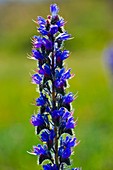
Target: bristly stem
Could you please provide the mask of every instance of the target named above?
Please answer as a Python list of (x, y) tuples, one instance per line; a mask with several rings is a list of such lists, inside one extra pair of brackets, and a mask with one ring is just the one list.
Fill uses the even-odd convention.
[[(56, 101), (55, 88), (54, 84), (55, 76), (55, 72), (54, 68), (55, 70), (54, 65), (54, 50), (52, 53), (52, 69), (53, 73), (52, 86), (52, 96), (53, 110), (55, 109), (56, 105)], [(55, 162), (58, 167), (58, 136), (57, 127), (58, 126), (54, 125), (55, 135), (56, 133), (55, 140)]]

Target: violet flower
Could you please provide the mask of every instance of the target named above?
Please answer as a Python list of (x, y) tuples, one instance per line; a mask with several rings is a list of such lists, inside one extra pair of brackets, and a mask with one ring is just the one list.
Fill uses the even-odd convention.
[[(71, 169), (67, 166), (71, 165), (70, 155), (71, 156), (73, 152), (73, 147), (77, 145), (77, 139), (75, 138), (73, 130), (76, 125), (72, 112), (71, 102), (75, 99), (74, 94), (70, 92), (66, 95), (67, 81), (72, 77), (71, 73), (71, 69), (65, 70), (64, 66), (64, 62), (69, 56), (70, 52), (64, 49), (63, 46), (64, 41), (71, 39), (71, 35), (66, 32), (64, 28), (65, 22), (63, 18), (58, 15), (59, 9), (56, 4), (52, 4), (50, 7), (51, 16), (48, 16), (46, 20), (40, 16), (38, 17), (36, 22), (39, 27), (37, 28), (40, 36), (35, 35), (33, 38), (33, 43), (32, 56), (31, 58), (37, 61), (37, 67), (36, 73), (32, 75), (32, 82), (38, 86), (40, 95), (36, 100), (36, 106), (40, 107), (37, 114), (32, 115), (31, 119), (31, 123), (35, 128), (36, 135), (39, 135), (40, 139), (43, 143), (43, 145), (38, 144), (37, 146), (33, 146), (32, 154), (38, 156), (38, 160), (39, 164), (43, 164), (43, 169), (46, 170), (65, 170), (63, 169), (72, 170), (79, 170), (79, 168), (75, 168)], [(49, 160), (49, 164), (44, 164), (44, 160)]]
[(107, 48), (106, 47), (104, 55), (106, 60), (105, 61), (110, 71), (111, 75), (113, 75), (113, 46), (111, 46)]

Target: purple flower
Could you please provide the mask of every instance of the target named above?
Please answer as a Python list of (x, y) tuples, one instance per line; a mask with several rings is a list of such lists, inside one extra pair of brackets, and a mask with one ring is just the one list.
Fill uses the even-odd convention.
[(58, 168), (56, 164), (52, 165), (50, 164), (46, 164), (48, 165), (43, 165), (43, 169), (46, 170), (58, 170)]
[(70, 157), (71, 153), (71, 148), (69, 147), (64, 148), (64, 146), (63, 146), (59, 148), (59, 156), (60, 156), (64, 159), (66, 159)]
[(58, 26), (56, 25), (51, 25), (50, 29), (50, 33), (53, 35), (57, 33), (58, 31)]
[(74, 99), (74, 97), (73, 93), (69, 92), (71, 93), (69, 93), (63, 97), (63, 101), (66, 105), (67, 104), (71, 103)]
[(34, 36), (33, 39), (33, 44), (35, 48), (41, 48), (42, 44), (42, 37), (38, 36)]
[(52, 161), (51, 153), (49, 152), (47, 146), (45, 145), (41, 146), (43, 145), (37, 145), (39, 146), (34, 146), (33, 148), (33, 152), (35, 155), (39, 155), (39, 164), (41, 164), (44, 160), (49, 159)]
[[(67, 79), (71, 78), (71, 74), (70, 74), (71, 69), (68, 70), (65, 72), (65, 69), (63, 68), (60, 71), (56, 70), (56, 79), (54, 83), (55, 83), (55, 85), (57, 88), (60, 88), (64, 86)], [(65, 72), (65, 73), (64, 72)]]
[(60, 123), (62, 130), (63, 128), (65, 133), (65, 129), (73, 129), (75, 126), (75, 122), (73, 117), (71, 113), (72, 112), (67, 111), (67, 109), (65, 109), (61, 117), (61, 122)]
[(37, 155), (45, 155), (49, 152), (47, 152), (47, 148), (46, 147), (39, 144), (38, 146), (34, 146), (33, 148), (33, 152)]
[(52, 113), (52, 117), (55, 119), (57, 119), (60, 115), (59, 114), (59, 110), (54, 110)]
[(108, 47), (110, 48), (106, 49), (105, 54), (106, 59), (106, 63), (107, 63), (109, 68), (110, 68), (111, 73), (113, 73), (113, 48), (112, 47)]
[(71, 116), (70, 116), (67, 121), (66, 124), (65, 128), (68, 129), (74, 129), (75, 125), (75, 122), (73, 117)]
[(66, 108), (62, 107), (58, 110), (54, 110), (52, 113), (52, 116), (53, 120), (57, 126), (61, 126), (60, 127), (63, 131), (61, 132), (65, 132), (65, 129), (73, 129), (75, 127), (75, 123), (74, 119), (72, 115)]
[(65, 112), (65, 108), (61, 107), (63, 108), (58, 109), (60, 110), (55, 110), (51, 113), (52, 117), (54, 123), (58, 126), (62, 123), (62, 117)]
[(68, 136), (67, 136), (65, 140), (64, 139), (63, 140), (61, 136), (60, 142), (59, 155), (60, 156), (64, 159), (66, 159), (70, 157), (71, 153), (72, 153), (71, 148), (75, 146), (76, 142), (76, 138), (72, 138)]
[[(66, 166), (64, 164), (71, 166), (70, 157), (72, 153), (72, 149), (76, 144), (76, 139), (73, 133), (73, 129), (75, 126), (75, 122), (71, 112), (71, 105), (70, 103), (74, 100), (74, 96), (71, 92), (67, 94), (66, 93), (67, 84), (69, 79), (72, 78), (71, 69), (66, 70), (64, 67), (64, 60), (68, 58), (70, 52), (63, 47), (63, 42), (71, 38), (71, 35), (66, 32), (64, 27), (65, 23), (64, 19), (58, 15), (59, 9), (56, 4), (52, 4), (50, 7), (51, 16), (47, 16), (47, 20), (40, 16), (38, 17), (36, 22), (38, 25), (37, 29), (40, 35), (41, 36), (33, 36), (33, 42), (32, 57), (30, 58), (37, 60), (37, 66), (36, 73), (32, 75), (32, 83), (37, 84), (40, 96), (36, 100), (36, 106), (39, 106), (39, 113), (31, 117), (31, 123), (35, 128), (35, 134), (39, 136), (40, 140), (42, 141), (44, 145), (38, 145), (33, 147), (33, 153), (31, 154), (38, 156), (38, 161), (40, 165), (46, 160), (50, 162), (43, 166), (43, 170), (60, 170), (60, 169), (64, 170)], [(66, 169), (75, 170), (80, 170), (77, 168), (68, 168)]]
[(51, 70), (49, 66), (49, 65), (46, 64), (44, 67), (45, 68), (40, 68), (39, 73), (40, 74), (45, 75), (43, 76), (47, 77), (51, 75)]
[(43, 17), (39, 16), (38, 16), (37, 20), (39, 25), (41, 26), (42, 25), (46, 25), (46, 21)]
[(38, 75), (40, 74), (35, 74), (33, 75), (32, 76), (32, 83), (35, 84), (40, 84), (42, 80), (41, 76)]
[(55, 134), (54, 130), (46, 130), (42, 132), (41, 136), (41, 140), (45, 142), (53, 141), (53, 140), (55, 136)]
[(63, 53), (61, 50), (57, 50), (56, 54), (56, 58), (57, 62), (60, 62), (68, 58), (69, 56), (69, 51), (68, 50), (64, 50)]
[(59, 34), (56, 39), (59, 40), (63, 41), (67, 40), (71, 38), (71, 35), (66, 32)]
[[(72, 114), (68, 111), (66, 110), (68, 109), (65, 109), (62, 116), (62, 120), (66, 121), (71, 115)], [(61, 109), (62, 109), (62, 108), (61, 107)], [(63, 109), (64, 109), (64, 108), (63, 107)]]
[(43, 40), (43, 44), (47, 50), (51, 50), (52, 48), (52, 42), (46, 38), (44, 36)]
[(36, 99), (36, 106), (44, 106), (47, 102), (48, 101), (46, 97), (43, 93), (40, 93), (40, 97)]
[(48, 35), (48, 31), (46, 29), (44, 25), (41, 25), (38, 29), (38, 30), (41, 34), (45, 36), (46, 35)]
[(59, 9), (56, 4), (52, 4), (50, 7), (50, 11), (52, 15), (52, 17), (56, 17), (59, 11)]
[(64, 26), (65, 22), (63, 18), (61, 18), (55, 23), (59, 26), (57, 27), (61, 27)]
[(33, 58), (37, 60), (43, 60), (44, 58), (44, 57), (39, 50), (33, 49), (32, 52)]
[(62, 75), (62, 79), (66, 80), (67, 79), (71, 78), (71, 74), (70, 73), (71, 69), (69, 69)]
[(61, 108), (58, 110), (54, 110), (52, 113), (53, 120), (54, 119), (58, 119), (63, 116), (63, 115), (65, 112), (65, 108), (61, 107), (63, 108)]
[(42, 126), (44, 124), (44, 120), (42, 116), (42, 114), (38, 113), (37, 115), (33, 115), (31, 118), (31, 124), (34, 126)]
[(62, 77), (62, 73), (63, 75), (65, 71), (65, 68), (63, 68), (59, 70), (57, 69), (55, 73), (55, 78), (57, 79), (58, 77), (58, 79)]

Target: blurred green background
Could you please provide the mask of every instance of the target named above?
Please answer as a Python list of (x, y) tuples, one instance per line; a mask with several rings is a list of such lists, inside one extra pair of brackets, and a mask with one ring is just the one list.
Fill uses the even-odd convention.
[(36, 164), (37, 158), (28, 154), (27, 151), (31, 150), (33, 145), (38, 144), (38, 138), (34, 134), (34, 128), (29, 124), (30, 117), (37, 108), (31, 104), (38, 94), (36, 92), (36, 86), (31, 84), (30, 74), (36, 67), (36, 62), (27, 59), (27, 53), (30, 54), (32, 46), (31, 41), (32, 36), (37, 34), (36, 29), (36, 25), (31, 21), (36, 19), (37, 16), (41, 16), (46, 17), (49, 13), (49, 6), (52, 2), (56, 2), (60, 8), (60, 15), (64, 17), (67, 22), (66, 30), (74, 36), (74, 39), (65, 43), (66, 48), (72, 52), (70, 57), (66, 62), (66, 67), (72, 67), (72, 72), (76, 75), (73, 79), (69, 81), (71, 87), (66, 91), (71, 91), (74, 93), (78, 92), (79, 97), (77, 99), (73, 104), (75, 118), (78, 118), (78, 125), (75, 130), (76, 136), (81, 142), (75, 149), (75, 154), (72, 156), (73, 160), (73, 166), (78, 167), (82, 167), (83, 170), (113, 170), (113, 94), (112, 96), (113, 91), (110, 74), (106, 67), (103, 56), (104, 48), (113, 40), (113, 2), (109, 0), (67, 0), (51, 1), (49, 0), (38, 3), (22, 3), (18, 2), (0, 3), (0, 170), (34, 170), (42, 168)]

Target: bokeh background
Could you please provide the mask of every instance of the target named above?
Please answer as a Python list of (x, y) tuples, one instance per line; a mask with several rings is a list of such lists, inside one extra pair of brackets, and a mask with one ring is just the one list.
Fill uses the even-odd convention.
[(49, 13), (49, 6), (52, 2), (56, 2), (60, 8), (60, 15), (64, 17), (67, 22), (66, 29), (73, 35), (74, 39), (65, 43), (65, 47), (72, 52), (70, 57), (66, 62), (66, 67), (71, 67), (74, 74), (75, 72), (75, 77), (69, 81), (71, 87), (66, 91), (71, 91), (74, 93), (78, 92), (79, 97), (74, 101), (73, 105), (75, 112), (75, 118), (78, 118), (78, 125), (75, 130), (76, 136), (81, 142), (75, 149), (75, 154), (72, 156), (73, 160), (73, 166), (78, 167), (82, 167), (83, 170), (113, 170), (113, 93), (112, 76), (106, 63), (104, 52), (113, 38), (113, 0), (58, 0), (54, 1), (48, 0), (33, 1), (27, 0), (22, 2), (22, 0), (15, 1), (1, 0), (0, 3), (0, 170), (34, 170), (42, 168), (36, 164), (37, 158), (28, 154), (27, 151), (31, 150), (33, 145), (38, 145), (38, 138), (34, 134), (34, 129), (29, 122), (31, 116), (37, 108), (31, 104), (38, 95), (36, 92), (36, 86), (31, 84), (30, 74), (36, 67), (36, 62), (27, 59), (27, 53), (30, 54), (32, 46), (31, 41), (32, 36), (37, 34), (36, 25), (31, 19), (35, 20), (37, 16), (41, 16), (46, 17)]

